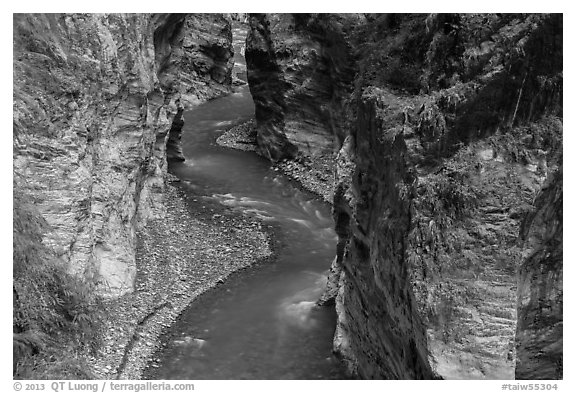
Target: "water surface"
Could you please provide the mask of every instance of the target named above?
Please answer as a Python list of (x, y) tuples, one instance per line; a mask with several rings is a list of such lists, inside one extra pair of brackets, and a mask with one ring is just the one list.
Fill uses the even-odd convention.
[[(344, 377), (341, 368), (331, 352), (335, 321), (334, 308), (316, 307), (315, 303), (324, 289), (328, 269), (335, 252), (336, 237), (329, 207), (309, 194), (297, 189), (285, 178), (270, 168), (270, 163), (253, 153), (233, 150), (216, 145), (215, 140), (226, 128), (254, 117), (254, 108), (248, 87), (243, 85), (230, 95), (206, 103), (185, 114), (182, 142), (186, 161), (171, 163), (170, 170), (183, 181), (191, 196), (242, 214), (257, 216), (278, 229), (280, 242), (277, 259), (242, 272), (202, 296), (189, 307), (174, 326), (160, 361), (156, 376), (160, 379), (323, 379)], [(243, 44), (236, 33), (235, 45)]]

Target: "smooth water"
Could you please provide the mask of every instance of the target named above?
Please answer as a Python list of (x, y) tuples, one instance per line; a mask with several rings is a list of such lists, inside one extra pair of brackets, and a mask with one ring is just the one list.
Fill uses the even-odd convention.
[(323, 379), (344, 377), (339, 363), (331, 353), (335, 322), (334, 308), (314, 306), (324, 288), (328, 269), (335, 252), (336, 239), (329, 207), (309, 194), (294, 187), (288, 180), (271, 169), (270, 163), (253, 153), (233, 150), (216, 145), (215, 140), (226, 128), (254, 117), (254, 109), (248, 86), (243, 86), (232, 94), (206, 103), (185, 114), (182, 145), (186, 162), (171, 163), (170, 171), (180, 178), (192, 197), (248, 215), (256, 216), (277, 228), (280, 246), (275, 260), (241, 272), (202, 296), (189, 307), (173, 327), (156, 373), (157, 379)]

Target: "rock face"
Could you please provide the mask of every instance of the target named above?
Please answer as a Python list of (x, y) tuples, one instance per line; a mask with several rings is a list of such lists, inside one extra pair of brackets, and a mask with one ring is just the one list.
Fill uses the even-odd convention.
[(517, 379), (563, 379), (563, 223), (563, 174), (561, 169), (553, 174), (535, 201), (535, 211), (529, 214), (525, 221), (520, 235), (525, 242), (528, 253), (520, 268), (518, 287), (518, 321), (516, 338), (517, 354), (516, 371), (515, 375)]
[(176, 93), (177, 97), (175, 101), (177, 111), (171, 127), (166, 145), (167, 160), (184, 160), (180, 144), (184, 110), (201, 103), (206, 100), (227, 92), (232, 80), (231, 71), (234, 64), (233, 54), (231, 25), (229, 20), (220, 15), (214, 14), (195, 14), (187, 16), (180, 14), (164, 16), (163, 23), (154, 32), (154, 40), (156, 53), (156, 63), (160, 82), (167, 94)]
[(166, 169), (166, 142), (172, 121), (179, 110), (225, 92), (230, 81), (231, 57), (231, 32), (229, 23), (218, 15), (82, 14), (14, 14), (14, 192), (34, 202), (38, 212), (51, 227), (42, 240), (71, 272), (96, 281), (104, 295), (116, 296), (131, 290), (135, 273), (135, 231), (148, 217), (162, 213), (154, 210), (155, 202), (162, 197), (163, 179)]
[[(435, 378), (435, 372), (446, 378), (511, 378), (514, 373), (514, 333), (516, 329), (516, 270), (522, 255), (517, 238), (523, 218), (546, 177), (559, 166), (562, 141), (562, 15), (377, 14), (357, 16), (318, 15), (252, 15), (247, 52), (249, 81), (256, 105), (259, 148), (274, 161), (287, 157), (313, 157), (331, 149), (337, 150), (334, 189), (334, 214), (339, 241), (324, 303), (335, 301), (338, 319), (334, 350), (343, 357), (351, 373), (362, 378)], [(550, 296), (558, 296), (558, 284), (546, 288)], [(532, 356), (520, 344), (518, 358)], [(519, 324), (518, 335), (528, 325)]]
[(353, 75), (350, 69), (349, 49), (342, 33), (348, 22), (346, 18), (323, 15), (292, 14), (255, 14), (249, 18), (250, 28), (247, 40), (246, 57), (250, 89), (255, 103), (258, 128), (258, 142), (263, 155), (274, 161), (303, 155), (312, 156), (332, 153), (334, 149), (334, 139), (344, 134), (341, 100)]
[[(363, 20), (363, 16), (309, 15), (252, 15), (246, 53), (250, 88), (255, 101), (258, 126), (258, 142), (264, 155), (273, 160), (294, 157), (313, 159), (341, 148), (337, 163), (338, 179), (334, 200), (336, 227), (340, 240), (332, 274), (333, 294), (338, 293), (336, 304), (339, 319), (335, 340), (335, 349), (345, 361), (351, 373), (364, 378), (431, 378), (433, 374), (428, 363), (425, 331), (419, 320), (408, 277), (407, 265), (403, 260), (403, 242), (410, 225), (408, 196), (403, 194), (402, 183), (411, 181), (403, 162), (397, 159), (406, 151), (403, 142), (392, 133), (387, 140), (372, 146), (369, 142), (379, 141), (377, 134), (382, 124), (377, 119), (378, 105), (367, 97), (362, 107), (366, 110), (361, 121), (350, 131), (344, 127), (355, 120), (344, 116), (347, 110), (344, 103), (352, 91), (352, 53), (347, 34), (353, 26)], [(368, 172), (355, 171), (355, 154), (364, 155), (370, 162)], [(399, 186), (388, 191), (385, 198), (375, 190), (389, 181)], [(392, 237), (392, 246), (381, 242), (379, 230)], [(384, 210), (389, 213), (390, 220), (376, 219)], [(392, 288), (386, 284), (394, 281)], [(355, 187), (360, 183), (361, 190)]]
[(414, 180), (404, 159), (406, 148), (401, 129), (384, 116), (387, 108), (379, 90), (366, 90), (360, 99), (357, 122), (340, 153), (336, 190), (334, 198), (334, 212), (339, 240), (336, 263), (340, 272), (336, 304), (338, 320), (334, 345), (336, 350), (344, 359), (351, 373), (363, 378), (406, 379), (429, 379), (435, 377), (429, 364), (425, 330), (418, 313), (405, 256), (410, 225), (410, 199), (409, 189)]

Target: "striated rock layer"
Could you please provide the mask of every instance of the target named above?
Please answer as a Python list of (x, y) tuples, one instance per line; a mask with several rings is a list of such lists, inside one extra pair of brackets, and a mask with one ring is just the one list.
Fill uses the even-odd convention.
[[(562, 15), (438, 14), (369, 14), (361, 15), (251, 15), (247, 52), (249, 82), (256, 106), (258, 148), (272, 160), (294, 157), (301, 161), (335, 151), (334, 215), (339, 241), (323, 304), (335, 303), (338, 316), (334, 345), (352, 374), (363, 378), (434, 378), (436, 373), (447, 378), (510, 378), (514, 375), (516, 316), (516, 271), (521, 262), (522, 250), (517, 240), (521, 222), (546, 178), (560, 165), (562, 144)], [(560, 279), (547, 287), (541, 273), (534, 273), (537, 263), (525, 264), (524, 277), (531, 277), (530, 290), (522, 280), (518, 289), (523, 294), (541, 288), (540, 298), (558, 302)], [(546, 342), (518, 345), (520, 363), (526, 364)], [(520, 311), (519, 338), (537, 318), (535, 309)], [(559, 324), (551, 319), (537, 329), (554, 326), (549, 340), (559, 343)], [(535, 227), (540, 229), (544, 222), (535, 220)], [(554, 307), (554, 318), (561, 316)]]
[(71, 272), (97, 282), (102, 294), (118, 296), (132, 289), (135, 273), (135, 230), (149, 217), (163, 213), (153, 210), (157, 200), (162, 197), (163, 179), (166, 169), (166, 143), (173, 119), (181, 110), (227, 91), (232, 61), (230, 24), (221, 15), (77, 14), (14, 14), (14, 192), (33, 202), (38, 212), (51, 227), (42, 240)]
[(334, 213), (339, 240), (335, 268), (339, 272), (338, 293), (336, 299), (338, 319), (334, 345), (336, 350), (344, 359), (352, 373), (364, 378), (405, 379), (429, 379), (434, 377), (428, 358), (426, 335), (412, 290), (406, 255), (408, 233), (410, 229), (410, 186), (415, 181), (404, 159), (406, 148), (401, 129), (387, 122), (385, 116), (386, 104), (378, 90), (366, 90), (360, 99), (356, 123), (339, 154), (337, 184), (334, 199)]
[[(337, 232), (340, 238), (337, 255), (331, 274), (331, 297), (337, 292), (338, 327), (335, 338), (335, 350), (345, 361), (351, 374), (364, 378), (431, 378), (433, 374), (428, 363), (425, 331), (418, 318), (406, 265), (403, 260), (403, 240), (410, 225), (408, 197), (402, 194), (401, 183), (410, 178), (403, 163), (398, 159), (405, 149), (402, 142), (389, 144), (394, 138), (374, 144), (379, 139), (373, 132), (377, 129), (375, 104), (366, 102), (366, 107), (372, 108), (359, 124), (352, 126), (353, 131), (345, 129), (355, 119), (344, 116), (349, 109), (343, 101), (350, 96), (354, 73), (352, 51), (348, 37), (349, 30), (365, 18), (359, 15), (284, 15), (252, 15), (246, 53), (250, 86), (256, 107), (258, 144), (263, 154), (273, 160), (292, 158), (321, 162), (318, 157), (329, 155), (343, 146), (337, 161), (337, 178), (334, 205)], [(373, 160), (363, 175), (354, 170), (356, 153)], [(388, 181), (399, 184), (399, 188), (386, 191), (386, 200), (375, 190)], [(388, 211), (390, 220), (378, 219), (379, 213)], [(383, 236), (391, 237), (391, 246), (385, 244)], [(361, 150), (356, 152), (356, 141), (361, 141)], [(362, 182), (361, 191), (355, 187)], [(324, 301), (331, 301), (328, 294)], [(369, 201), (363, 197), (369, 194)]]
[(522, 227), (521, 236), (525, 243), (528, 254), (520, 268), (518, 287), (518, 321), (516, 339), (518, 357), (516, 364), (515, 375), (517, 379), (563, 379), (563, 373), (563, 173), (561, 167), (544, 186), (535, 202), (536, 210), (528, 215)]
[[(247, 39), (246, 56), (250, 88), (255, 104), (258, 127), (258, 143), (263, 155), (274, 161), (299, 156), (315, 156), (332, 153), (334, 149), (333, 141), (343, 134), (342, 98), (349, 88), (348, 83), (352, 78), (348, 44), (344, 39), (343, 32), (349, 23), (348, 18), (321, 14), (317, 15), (299, 14), (252, 14), (249, 20), (250, 28)], [(359, 17), (350, 16), (353, 20)]]

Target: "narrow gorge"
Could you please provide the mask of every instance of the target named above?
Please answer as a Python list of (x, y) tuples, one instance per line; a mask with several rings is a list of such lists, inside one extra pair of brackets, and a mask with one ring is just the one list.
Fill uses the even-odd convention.
[(13, 283), (14, 379), (563, 379), (563, 259), (562, 255), (563, 147), (563, 16), (557, 14), (14, 14), (13, 161)]

